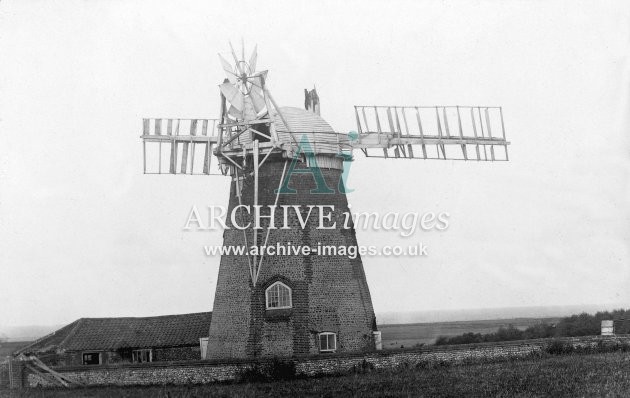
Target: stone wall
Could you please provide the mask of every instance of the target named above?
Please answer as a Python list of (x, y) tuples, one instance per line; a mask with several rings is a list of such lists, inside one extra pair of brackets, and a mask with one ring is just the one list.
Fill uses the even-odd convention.
[[(451, 363), (486, 360), (494, 360), (523, 357), (542, 351), (551, 339), (539, 339), (512, 342), (446, 346), (434, 346), (418, 349), (405, 349), (367, 353), (322, 355), (294, 358), (297, 372), (312, 376), (347, 372), (360, 367), (367, 363), (377, 369), (395, 368), (401, 366), (414, 366), (425, 363)], [(251, 366), (253, 362), (242, 360), (234, 360), (229, 362), (209, 361), (187, 361), (138, 364), (60, 367), (55, 370), (72, 379), (88, 385), (136, 385), (169, 384), (196, 384), (232, 380), (242, 371)], [(630, 336), (567, 338), (561, 339), (575, 347), (593, 347), (603, 342), (609, 344), (630, 344)], [(20, 378), (25, 386), (47, 386), (48, 382), (24, 369)], [(262, 360), (254, 363), (266, 363)]]

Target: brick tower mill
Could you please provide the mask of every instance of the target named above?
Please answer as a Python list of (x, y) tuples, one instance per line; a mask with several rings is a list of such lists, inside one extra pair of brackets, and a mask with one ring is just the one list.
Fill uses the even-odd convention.
[[(336, 132), (320, 115), (319, 99), (315, 90), (305, 92), (305, 109), (278, 106), (267, 85), (268, 71), (256, 71), (257, 51), (245, 62), (244, 49), (239, 58), (232, 47), (233, 64), (219, 55), (226, 78), (220, 86), (220, 117), (216, 119), (143, 119), (144, 173), (211, 174), (212, 157), (216, 157), (220, 174), (231, 178), (230, 192), (223, 246), (250, 247), (285, 245), (317, 247), (323, 245), (357, 247), (355, 227), (344, 228), (345, 215), (349, 211), (342, 175), (345, 162), (351, 161), (353, 150), (359, 149), (368, 157), (418, 159), (507, 160), (507, 148), (501, 107), (421, 107), (355, 106), (357, 131), (349, 134)], [(281, 357), (374, 351), (381, 341), (361, 257), (344, 255), (268, 255), (255, 253), (221, 255), (206, 357), (214, 360), (240, 358)], [(332, 229), (320, 229), (320, 209), (326, 207), (326, 225), (337, 225)], [(451, 156), (450, 148), (457, 149), (458, 156)], [(256, 217), (255, 206), (260, 206), (260, 217)], [(149, 169), (147, 163), (157, 164), (157, 169)], [(275, 206), (276, 212), (271, 217), (270, 206)], [(157, 153), (151, 157), (149, 147)]]

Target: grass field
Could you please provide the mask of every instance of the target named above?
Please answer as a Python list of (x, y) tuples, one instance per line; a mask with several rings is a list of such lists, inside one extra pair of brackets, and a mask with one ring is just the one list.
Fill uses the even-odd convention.
[(66, 390), (0, 390), (0, 396), (19, 397), (202, 397), (208, 396), (223, 397), (295, 396), (318, 397), (387, 397), (410, 396), (451, 397), (455, 396), (480, 397), (546, 396), (563, 397), (585, 396), (590, 397), (626, 397), (630, 395), (630, 354), (618, 352), (605, 354), (579, 354), (468, 365), (436, 366), (429, 368), (402, 368), (391, 371), (373, 371), (366, 373), (276, 382), (241, 384), (220, 384), (197, 386), (115, 387)]
[(441, 322), (431, 323), (399, 324), (387, 324), (377, 326), (382, 333), (383, 349), (401, 348), (401, 345), (408, 348), (418, 344), (433, 344), (438, 336), (454, 336), (469, 332), (482, 334), (494, 332), (501, 326), (507, 326), (511, 324), (516, 327), (523, 330), (530, 326), (543, 322), (556, 324), (561, 318), (516, 318), (514, 319), (486, 320), (476, 321)]

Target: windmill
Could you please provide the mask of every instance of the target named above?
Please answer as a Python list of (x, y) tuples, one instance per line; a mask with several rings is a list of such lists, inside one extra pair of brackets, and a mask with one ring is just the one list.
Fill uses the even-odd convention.
[[(225, 78), (219, 86), (220, 104), (219, 119), (143, 119), (143, 157), (145, 173), (221, 175), (231, 178), (228, 214), (235, 214), (236, 218), (226, 220), (228, 227), (224, 232), (224, 246), (267, 247), (280, 243), (309, 246), (326, 245), (358, 246), (354, 228), (319, 229), (309, 220), (317, 215), (309, 210), (316, 206), (333, 208), (331, 220), (340, 220), (349, 209), (342, 177), (344, 162), (351, 161), (356, 150), (367, 156), (397, 159), (447, 159), (477, 161), (509, 160), (501, 107), (484, 106), (354, 106), (357, 132), (343, 133), (335, 131), (319, 114), (319, 98), (315, 90), (305, 92), (305, 109), (279, 106), (269, 90), (267, 70), (257, 71), (257, 49), (245, 60), (244, 45), (239, 58), (231, 44), (230, 61), (219, 55)], [(332, 352), (357, 352), (375, 350), (376, 321), (361, 258), (342, 255), (269, 255), (255, 253), (224, 254), (221, 258), (206, 358), (215, 359), (303, 355)], [(243, 210), (248, 207), (261, 209), (276, 206), (293, 212), (257, 214)], [(210, 172), (214, 156), (220, 173)], [(271, 222), (284, 228), (270, 228)]]

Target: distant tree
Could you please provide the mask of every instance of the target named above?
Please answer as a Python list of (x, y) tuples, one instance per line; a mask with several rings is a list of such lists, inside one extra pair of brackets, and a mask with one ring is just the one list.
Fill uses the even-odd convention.
[(505, 327), (500, 327), (496, 332), (484, 334), (474, 333), (470, 332), (455, 336), (439, 336), (434, 344), (440, 345), (469, 344), (483, 342), (494, 342), (520, 340), (559, 337), (573, 337), (580, 336), (599, 335), (601, 331), (601, 320), (614, 320), (615, 334), (630, 334), (630, 310), (619, 309), (611, 312), (606, 311), (597, 313), (593, 315), (583, 313), (563, 318), (555, 325), (547, 323), (541, 323), (530, 326), (524, 330), (519, 329), (510, 324)]
[(469, 332), (470, 333), (465, 333), (461, 335), (455, 336), (439, 336), (436, 341), (435, 345), (447, 345), (464, 344), (468, 344), (479, 343), (484, 341), (484, 336), (479, 333), (475, 333)]
[(523, 339), (523, 332), (515, 327), (511, 323), (507, 327), (503, 327), (503, 326), (498, 329), (496, 333), (492, 333), (487, 335), (488, 337), (486, 341), (508, 341), (519, 340)]
[(571, 337), (575, 336), (596, 335), (600, 333), (600, 324), (595, 316), (584, 313), (564, 318), (558, 323), (557, 330), (558, 336), (562, 336)]
[(531, 339), (548, 338), (556, 336), (556, 326), (552, 324), (544, 323), (540, 323), (529, 327), (523, 332), (523, 339)]
[(630, 310), (618, 309), (611, 312), (607, 311), (599, 312), (593, 315), (583, 313), (564, 318), (557, 324), (557, 336), (574, 336), (599, 335), (601, 331), (601, 320), (614, 320), (615, 334), (626, 334), (630, 332)]

